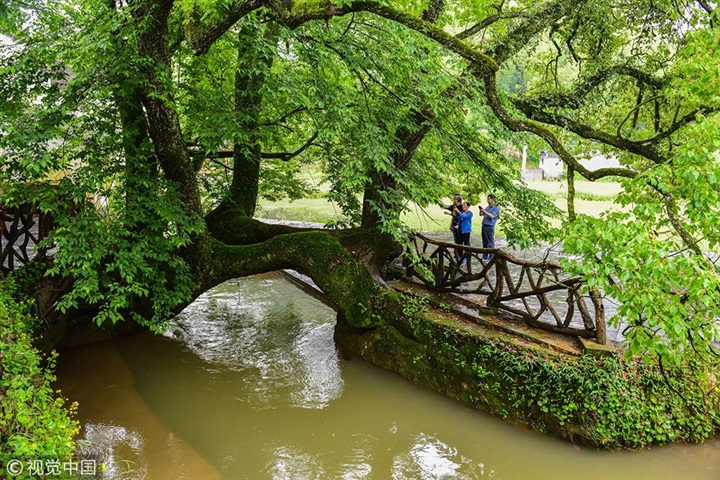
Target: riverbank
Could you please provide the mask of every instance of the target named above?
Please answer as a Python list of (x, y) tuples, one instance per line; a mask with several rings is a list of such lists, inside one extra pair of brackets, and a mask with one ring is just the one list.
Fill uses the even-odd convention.
[(74, 417), (74, 407), (57, 396), (52, 385), (56, 357), (54, 353), (47, 355), (38, 349), (35, 344), (38, 321), (31, 315), (28, 303), (17, 301), (13, 296), (17, 290), (12, 280), (0, 279), (0, 477), (7, 469), (9, 476), (18, 476), (26, 469), (31, 461), (43, 458), (66, 462), (71, 460), (75, 451), (73, 439), (79, 426)]
[[(373, 329), (356, 329), (339, 317), (334, 339), (344, 352), (356, 355), (382, 368), (392, 371), (417, 384), (509, 421), (574, 442), (605, 449), (635, 449), (673, 442), (698, 443), (720, 435), (720, 391), (706, 379), (685, 370), (662, 370), (655, 364), (627, 362), (617, 355), (596, 358), (588, 355), (577, 357), (485, 325), (473, 324), (450, 312), (435, 309), (413, 296), (390, 291), (384, 295), (402, 298), (403, 309), (393, 312), (390, 323)], [(386, 309), (395, 303), (380, 301), (374, 308)]]

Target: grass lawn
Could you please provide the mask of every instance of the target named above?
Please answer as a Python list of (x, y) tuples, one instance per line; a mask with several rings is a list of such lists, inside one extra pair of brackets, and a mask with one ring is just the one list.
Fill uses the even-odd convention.
[[(324, 223), (346, 220), (339, 208), (324, 197), (303, 199), (294, 201), (275, 201), (261, 200), (256, 215), (260, 218)], [(613, 202), (621, 190), (619, 183), (576, 181), (576, 212), (596, 216), (607, 210), (621, 208)], [(449, 217), (443, 214), (443, 210), (437, 206), (431, 206), (424, 209), (411, 203), (409, 211), (402, 216), (403, 221), (413, 229), (432, 232), (447, 231), (449, 224)], [(528, 182), (530, 188), (544, 192), (553, 199), (558, 208), (566, 211), (567, 182), (563, 181)], [(326, 186), (319, 182), (320, 175), (310, 171), (307, 177), (323, 192), (327, 190)], [(475, 213), (477, 208), (473, 206)]]
[[(615, 198), (621, 190), (620, 184), (615, 182), (597, 182), (583, 181), (575, 180), (576, 195), (591, 195), (597, 199), (610, 200)], [(528, 182), (528, 186), (535, 190), (541, 191), (554, 198), (565, 198), (567, 191), (567, 181), (542, 181)]]

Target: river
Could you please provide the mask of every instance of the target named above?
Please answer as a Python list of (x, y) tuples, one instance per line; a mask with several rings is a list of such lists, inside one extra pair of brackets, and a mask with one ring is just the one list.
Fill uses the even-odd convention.
[(343, 360), (333, 344), (334, 312), (275, 274), (232, 280), (203, 295), (176, 318), (164, 337), (148, 334), (60, 352), (57, 385), (69, 399), (80, 401), (79, 418), (84, 426), (82, 435), (104, 454), (108, 467), (105, 478), (158, 480), (267, 479), (496, 479), (510, 480), (617, 479), (720, 479), (720, 441), (699, 445), (678, 445), (637, 452), (600, 452), (520, 428), (419, 387), (359, 359)]

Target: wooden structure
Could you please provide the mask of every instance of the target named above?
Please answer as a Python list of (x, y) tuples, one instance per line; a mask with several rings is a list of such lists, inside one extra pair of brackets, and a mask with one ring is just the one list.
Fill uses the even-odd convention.
[(29, 204), (24, 204), (18, 207), (10, 207), (0, 206), (0, 262), (2, 277), (16, 268), (28, 262), (36, 256), (45, 256), (46, 250), (36, 248), (40, 241), (48, 235), (54, 226), (51, 215), (39, 211), (35, 205)]
[[(438, 291), (472, 294), (485, 296), (487, 307), (521, 318), (529, 325), (537, 328), (594, 339), (599, 344), (607, 343), (604, 309), (601, 295), (591, 289), (587, 295), (581, 294), (583, 277), (570, 277), (558, 263), (550, 260), (538, 261), (523, 260), (499, 249), (487, 249), (457, 245), (434, 240), (417, 233), (411, 240), (414, 250), (425, 269), (407, 263), (408, 276), (415, 275), (431, 288)], [(493, 255), (486, 263), (482, 259), (483, 255)], [(432, 278), (425, 278), (429, 272)]]

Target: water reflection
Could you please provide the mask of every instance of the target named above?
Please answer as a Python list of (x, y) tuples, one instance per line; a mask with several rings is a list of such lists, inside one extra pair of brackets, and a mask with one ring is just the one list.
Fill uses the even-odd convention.
[(105, 478), (122, 478), (130, 480), (141, 480), (146, 478), (147, 472), (147, 464), (144, 459), (145, 449), (144, 438), (140, 432), (119, 426), (102, 423), (88, 423), (84, 425), (84, 438), (92, 447), (92, 455), (102, 461)]
[[(194, 479), (211, 480), (221, 478), (213, 467), (178, 435), (167, 427), (138, 393), (135, 387), (135, 378), (113, 342), (94, 345), (61, 351), (57, 371), (58, 381), (56, 385), (69, 400), (79, 402), (78, 418), (82, 424), (82, 439), (80, 453), (82, 457), (97, 461), (98, 469), (102, 463), (104, 471), (102, 478), (106, 480), (166, 480)], [(146, 337), (139, 337), (134, 341), (146, 341)], [(152, 370), (154, 365), (146, 365), (147, 370)]]
[(307, 480), (319, 478), (327, 478), (321, 464), (312, 455), (302, 451), (300, 448), (291, 446), (282, 446), (273, 450), (273, 459), (268, 470), (271, 478), (295, 479), (300, 480)]
[(242, 373), (243, 389), (238, 391), (237, 399), (251, 404), (257, 408), (274, 408), (274, 400), (288, 397), (291, 405), (304, 408), (322, 408), (342, 393), (343, 382), (335, 346), (332, 337), (334, 325), (334, 312), (327, 308), (320, 309), (280, 278), (267, 278), (260, 280), (237, 279), (228, 282), (202, 296), (178, 316), (166, 335), (181, 342), (207, 363), (207, 370), (213, 374), (227, 370)]
[[(395, 479), (419, 478), (431, 480), (454, 479), (478, 479), (484, 476), (484, 463), (478, 463), (458, 453), (457, 449), (446, 444), (436, 438), (423, 434), (418, 435), (407, 453), (399, 455), (393, 463), (392, 476)], [(493, 478), (493, 471), (487, 478)]]

